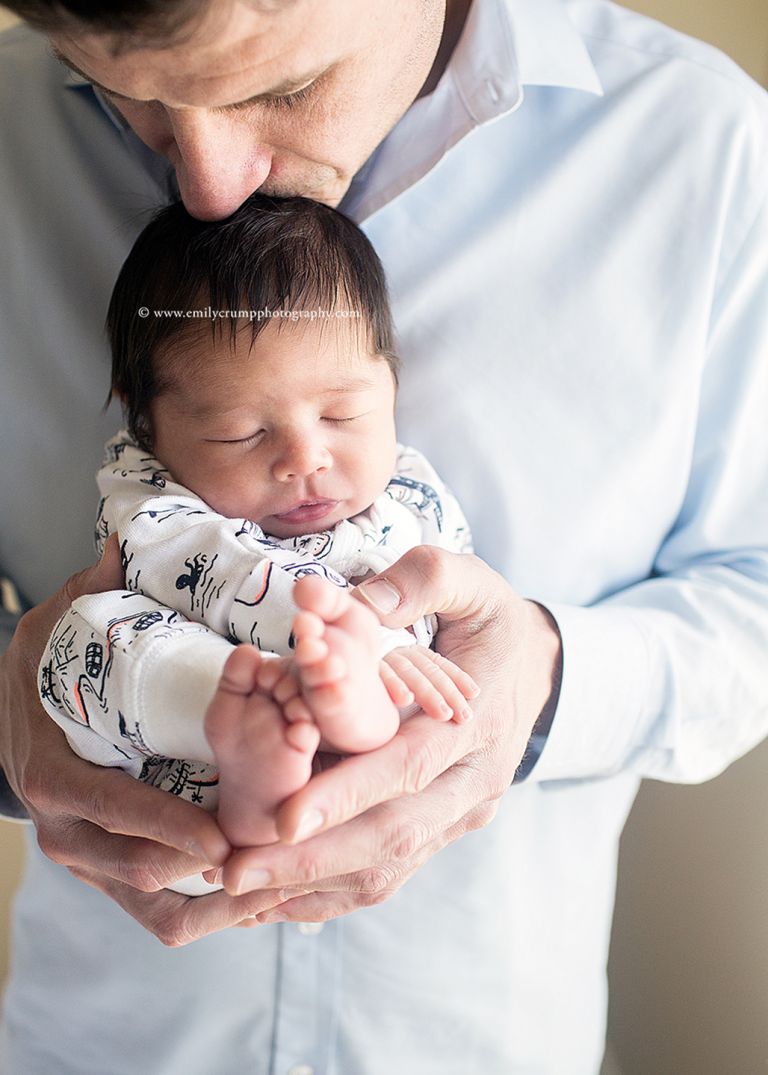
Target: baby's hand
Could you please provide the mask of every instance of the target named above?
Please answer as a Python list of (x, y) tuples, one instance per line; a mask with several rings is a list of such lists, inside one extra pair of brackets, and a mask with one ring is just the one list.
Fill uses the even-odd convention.
[(466, 703), (479, 695), (479, 687), (471, 677), (450, 660), (424, 646), (414, 645), (397, 648), (383, 658), (380, 668), (381, 677), (393, 703), (400, 708), (416, 702), (428, 716), (441, 721), (455, 720), (460, 723), (470, 720), (474, 714)]

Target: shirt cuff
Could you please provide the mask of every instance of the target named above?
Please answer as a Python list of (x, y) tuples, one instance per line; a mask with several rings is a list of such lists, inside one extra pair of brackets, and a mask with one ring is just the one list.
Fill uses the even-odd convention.
[[(554, 671), (551, 692), (546, 704), (536, 720), (522, 759), (514, 775), (513, 784), (521, 783), (528, 777), (536, 765), (540, 757), (549, 736), (558, 706), (562, 684), (562, 636), (560, 636), (560, 658)], [(547, 607), (538, 605), (548, 615), (559, 635), (559, 626)]]
[(0, 817), (7, 820), (24, 821), (30, 821), (25, 809), (10, 787), (3, 771), (0, 769)]
[[(561, 635), (563, 659), (560, 694), (549, 732), (527, 770), (538, 781), (586, 778), (609, 775), (621, 769), (632, 752), (639, 725), (648, 713), (649, 654), (644, 632), (628, 610), (603, 606), (586, 608), (548, 603), (547, 608), (555, 620)], [(529, 749), (535, 752), (537, 747), (535, 729)]]
[[(4, 652), (10, 641), (21, 614), (25, 607), (29, 607), (20, 596), (10, 579), (0, 572), (0, 653)], [(29, 820), (26, 810), (11, 789), (3, 772), (0, 768), (0, 818), (12, 820)]]
[[(2, 605), (2, 599), (0, 596), (0, 653), (3, 653), (9, 645), (19, 619), (20, 613), (14, 611), (10, 611)], [(0, 579), (0, 586), (6, 580)]]

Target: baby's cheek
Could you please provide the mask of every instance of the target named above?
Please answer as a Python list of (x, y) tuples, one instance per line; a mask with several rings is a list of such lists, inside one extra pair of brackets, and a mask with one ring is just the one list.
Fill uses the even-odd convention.
[(219, 514), (232, 518), (244, 518), (256, 520), (264, 514), (263, 507), (256, 483), (233, 473), (230, 469), (229, 472), (221, 473), (217, 479), (209, 480), (205, 483), (205, 490), (197, 493)]
[(222, 514), (226, 514), (226, 507), (230, 492), (226, 470), (205, 465), (190, 456), (181, 466), (178, 477), (181, 483), (214, 510)]

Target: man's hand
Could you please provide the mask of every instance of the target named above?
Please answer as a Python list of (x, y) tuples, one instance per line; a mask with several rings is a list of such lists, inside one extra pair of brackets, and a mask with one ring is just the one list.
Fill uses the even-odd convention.
[(438, 724), (424, 716), (405, 721), (397, 735), (379, 750), (347, 758), (318, 775), (282, 805), (277, 821), (282, 844), (235, 852), (220, 874), (228, 891), (234, 894), (271, 886), (308, 890), (259, 916), (260, 922), (325, 920), (387, 899), (433, 854), (468, 831), (485, 825), (494, 817), (500, 797), (510, 785), (536, 721), (549, 700), (559, 675), (560, 639), (553, 621), (542, 608), (517, 596), (499, 575), (477, 558), (424, 546), (414, 549), (383, 574), (358, 588), (388, 627), (405, 626), (426, 613), (439, 613), (438, 649), (475, 679), (482, 690), (473, 707), (476, 718), (464, 724)]
[(10, 784), (36, 826), (40, 847), (49, 858), (68, 867), (74, 875), (108, 894), (166, 944), (177, 945), (234, 924), (280, 902), (280, 893), (266, 892), (235, 900), (221, 892), (198, 900), (158, 890), (180, 878), (222, 863), (231, 849), (212, 817), (206, 812), (163, 791), (143, 785), (118, 770), (97, 767), (75, 756), (60, 729), (45, 713), (38, 700), (37, 667), (53, 625), (77, 596), (124, 586), (116, 540), (110, 540), (100, 563), (72, 577), (58, 593), (23, 617), (6, 652), (0, 659), (0, 762)]

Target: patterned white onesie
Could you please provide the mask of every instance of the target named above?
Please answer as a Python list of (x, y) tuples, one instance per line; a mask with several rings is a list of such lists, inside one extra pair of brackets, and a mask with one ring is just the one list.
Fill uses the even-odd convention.
[[(40, 694), (45, 710), (62, 727), (74, 751), (97, 764), (121, 767), (134, 777), (213, 810), (217, 801), (215, 760), (203, 731), (204, 715), (234, 642), (251, 642), (264, 651), (288, 656), (292, 648), (291, 625), (296, 609), (291, 592), (297, 578), (316, 573), (339, 586), (384, 569), (415, 545), (432, 544), (457, 552), (471, 552), (470, 530), (456, 501), (420, 453), (398, 445), (396, 470), (386, 489), (366, 511), (322, 533), (288, 539), (270, 538), (253, 521), (227, 518), (215, 512), (122, 432), (108, 443), (98, 482), (102, 494), (95, 537), (100, 552), (109, 534), (118, 532), (127, 589), (78, 598), (55, 627), (38, 669)], [(411, 631), (382, 629), (382, 655), (398, 645), (431, 642), (434, 625), (423, 619)]]

